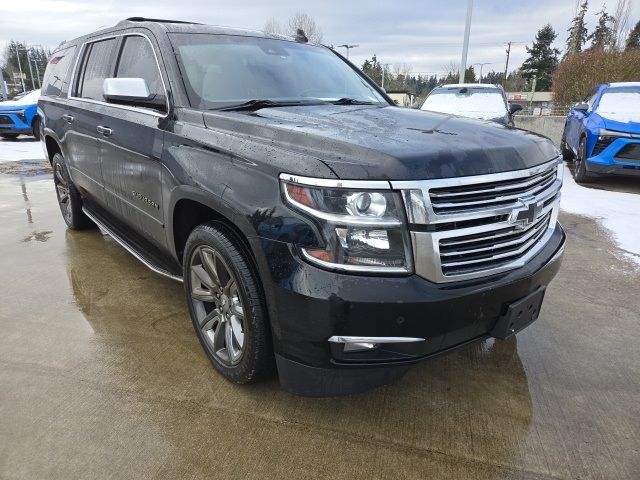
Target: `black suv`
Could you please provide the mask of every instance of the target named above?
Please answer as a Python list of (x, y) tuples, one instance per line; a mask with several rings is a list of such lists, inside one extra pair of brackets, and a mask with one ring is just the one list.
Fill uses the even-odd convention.
[(249, 383), (269, 371), (274, 358), (282, 387), (297, 394), (315, 395), (347, 394), (391, 381), (413, 363), (488, 337), (507, 338), (537, 318), (545, 289), (559, 268), (566, 236), (557, 221), (562, 173), (559, 152), (545, 137), (468, 119), (396, 107), (381, 88), (334, 50), (307, 42), (303, 31), (294, 38), (173, 21), (132, 18), (107, 29), (61, 44), (49, 62), (39, 107), (43, 120), (41, 137), (52, 166), (59, 204), (66, 223), (74, 230), (98, 225), (149, 268), (184, 284), (189, 311), (199, 340), (215, 368), (234, 383)]

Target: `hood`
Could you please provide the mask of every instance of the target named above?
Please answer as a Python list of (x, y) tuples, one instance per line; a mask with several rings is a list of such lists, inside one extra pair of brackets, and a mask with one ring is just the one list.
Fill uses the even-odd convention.
[(497, 124), (430, 112), (396, 107), (319, 105), (295, 107), (265, 108), (252, 113), (238, 112), (212, 112), (203, 114), (207, 128), (226, 129), (233, 133), (300, 152), (302, 162), (305, 155), (310, 155), (324, 162), (340, 179), (387, 179), (392, 180), (445, 178), (493, 173), (528, 168), (548, 161), (557, 156), (557, 151), (551, 142), (545, 137)]
[(0, 109), (5, 110), (9, 110), (24, 109), (30, 106), (36, 105), (40, 96), (40, 90), (35, 90), (25, 95), (17, 100), (11, 100), (0, 102)]
[(640, 118), (635, 118), (625, 118), (615, 117), (613, 118), (607, 117), (608, 118), (600, 117), (602, 125), (607, 129), (615, 131), (640, 134)]

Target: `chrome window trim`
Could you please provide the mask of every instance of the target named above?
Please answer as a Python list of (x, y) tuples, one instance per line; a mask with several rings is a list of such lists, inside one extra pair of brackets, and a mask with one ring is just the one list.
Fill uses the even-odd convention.
[[(88, 39), (80, 45), (79, 52), (75, 62), (67, 93), (67, 99), (107, 106), (142, 113), (160, 118), (166, 118), (169, 114), (170, 105), (169, 102), (169, 96), (164, 79), (156, 51), (153, 44), (150, 39), (146, 34), (139, 32), (123, 32), (123, 33), (108, 35), (101, 37)], [(146, 39), (151, 47), (161, 80), (165, 96), (165, 102), (167, 111), (163, 114), (146, 108), (117, 104), (91, 99), (73, 96), (72, 93), (74, 84), (77, 79), (79, 63), (82, 56), (84, 55), (87, 45), (101, 41), (129, 36), (140, 36)], [(118, 55), (119, 51), (115, 53)]]

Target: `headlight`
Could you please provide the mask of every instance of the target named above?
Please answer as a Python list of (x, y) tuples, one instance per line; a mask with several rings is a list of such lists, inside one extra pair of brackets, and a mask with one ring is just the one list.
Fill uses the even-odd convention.
[(410, 243), (404, 217), (402, 203), (399, 192), (390, 191), (387, 182), (350, 181), (346, 182), (299, 177), (284, 174), (280, 176), (284, 199), (288, 205), (304, 212), (315, 220), (319, 226), (325, 243), (314, 248), (301, 248), (304, 258), (310, 262), (329, 269), (358, 272), (401, 273), (409, 273), (412, 269)]
[(23, 110), (19, 110), (21, 111), (17, 111), (16, 114), (21, 120), (24, 123), (26, 123), (26, 118), (25, 111)]

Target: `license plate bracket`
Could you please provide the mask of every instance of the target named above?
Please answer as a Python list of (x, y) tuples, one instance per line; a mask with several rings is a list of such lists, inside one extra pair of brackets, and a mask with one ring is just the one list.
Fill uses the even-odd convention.
[(538, 317), (545, 293), (545, 287), (542, 286), (537, 289), (525, 297), (508, 305), (505, 314), (499, 317), (490, 333), (491, 336), (500, 339), (506, 339), (514, 335), (535, 321)]

